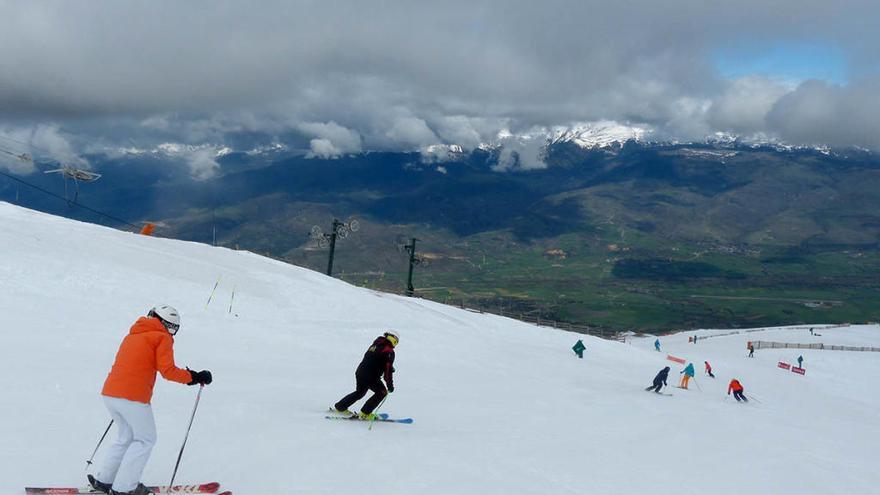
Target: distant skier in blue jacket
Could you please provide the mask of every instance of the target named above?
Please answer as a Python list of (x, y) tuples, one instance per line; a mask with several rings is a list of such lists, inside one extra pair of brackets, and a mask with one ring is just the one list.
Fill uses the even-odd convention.
[(656, 352), (660, 352), (660, 343), (659, 339), (660, 338), (656, 339), (654, 344)]
[(670, 368), (667, 366), (660, 371), (653, 380), (653, 384), (644, 390), (648, 391), (652, 390), (657, 393), (660, 393), (661, 388), (667, 384), (666, 382)]

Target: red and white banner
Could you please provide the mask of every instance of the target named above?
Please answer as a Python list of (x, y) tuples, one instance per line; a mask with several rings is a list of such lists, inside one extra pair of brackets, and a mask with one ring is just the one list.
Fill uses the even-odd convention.
[(805, 375), (805, 369), (799, 367), (793, 366), (792, 368), (791, 366), (791, 371), (798, 374), (803, 375)]
[(667, 360), (668, 360), (682, 364), (686, 364), (686, 360), (684, 359), (675, 357), (671, 355), (667, 355)]
[(791, 368), (791, 365), (787, 363), (781, 361), (779, 362), (778, 363), (778, 367), (783, 369), (788, 370)]

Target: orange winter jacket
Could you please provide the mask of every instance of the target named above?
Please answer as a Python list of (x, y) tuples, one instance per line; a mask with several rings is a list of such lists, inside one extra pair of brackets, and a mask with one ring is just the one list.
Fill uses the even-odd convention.
[(111, 370), (104, 384), (102, 395), (112, 397), (121, 398), (143, 403), (150, 403), (158, 370), (166, 380), (187, 384), (193, 380), (189, 371), (175, 367), (173, 352), (173, 338), (157, 318), (141, 317), (134, 324), (120, 346)]
[(731, 390), (736, 391), (742, 391), (743, 387), (738, 380), (734, 379), (729, 383), (728, 394), (732, 393), (731, 392)]

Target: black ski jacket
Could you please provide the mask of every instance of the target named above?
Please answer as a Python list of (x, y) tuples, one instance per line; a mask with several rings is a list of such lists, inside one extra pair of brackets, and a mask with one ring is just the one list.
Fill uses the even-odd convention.
[(667, 379), (670, 368), (666, 367), (660, 371), (656, 376), (654, 380), (655, 385), (660, 383), (661, 382), (665, 385), (667, 385)]
[(388, 387), (393, 387), (393, 364), (395, 357), (394, 348), (390, 341), (383, 336), (377, 338), (366, 352), (363, 359), (356, 370), (356, 375), (366, 380), (372, 380), (383, 377)]

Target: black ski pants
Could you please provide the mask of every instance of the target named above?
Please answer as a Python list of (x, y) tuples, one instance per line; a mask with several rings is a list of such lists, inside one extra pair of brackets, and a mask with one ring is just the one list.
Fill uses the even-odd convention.
[(743, 401), (748, 402), (747, 398), (744, 395), (742, 390), (734, 390), (733, 392), (734, 398), (738, 401), (736, 402)]
[(664, 384), (663, 385), (663, 381), (655, 380), (652, 386), (647, 389), (649, 390), (653, 389), (653, 391), (659, 393)]
[(366, 414), (372, 413), (382, 400), (387, 394), (387, 389), (379, 377), (368, 377), (356, 374), (356, 390), (342, 398), (335, 406), (337, 410), (342, 411), (346, 410), (366, 395), (368, 390), (374, 392), (372, 396), (366, 401), (361, 409), (362, 412)]

